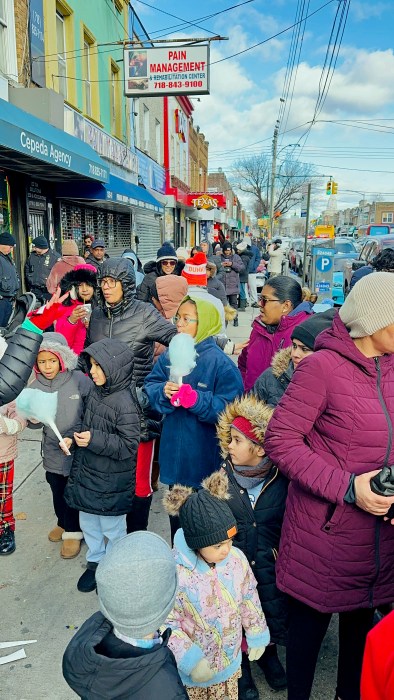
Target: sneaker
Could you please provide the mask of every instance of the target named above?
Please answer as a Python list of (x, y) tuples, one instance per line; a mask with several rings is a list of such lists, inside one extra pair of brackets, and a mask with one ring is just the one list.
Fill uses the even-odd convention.
[(259, 700), (259, 693), (252, 677), (249, 658), (246, 653), (242, 653), (242, 662), (241, 667), (242, 675), (238, 682), (238, 696), (239, 700)]
[(238, 327), (239, 323), (238, 322), (238, 317), (236, 317), (233, 322), (233, 327)]
[(48, 539), (52, 542), (59, 542), (62, 540), (62, 536), (64, 532), (64, 529), (57, 525), (48, 533)]
[(264, 673), (267, 684), (274, 690), (279, 691), (287, 688), (287, 680), (285, 671), (278, 657), (276, 644), (272, 644), (267, 647), (264, 653), (257, 662), (260, 668)]
[(98, 565), (97, 563), (89, 562), (87, 564), (87, 568), (78, 581), (77, 586), (78, 591), (83, 592), (91, 592), (96, 590), (96, 585), (95, 572)]
[(0, 536), (0, 555), (8, 555), (14, 552), (16, 548), (14, 531), (7, 526), (4, 531)]

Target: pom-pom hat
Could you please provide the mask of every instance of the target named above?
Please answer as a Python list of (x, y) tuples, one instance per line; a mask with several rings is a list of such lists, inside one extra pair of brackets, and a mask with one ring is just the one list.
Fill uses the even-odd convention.
[(201, 252), (197, 252), (193, 257), (187, 259), (181, 274), (187, 281), (189, 285), (202, 286), (207, 286), (207, 259), (205, 254)]
[(386, 272), (375, 272), (362, 278), (353, 288), (346, 299), (339, 312), (339, 316), (349, 331), (349, 335), (353, 338), (367, 337), (388, 326), (394, 324), (394, 273)]

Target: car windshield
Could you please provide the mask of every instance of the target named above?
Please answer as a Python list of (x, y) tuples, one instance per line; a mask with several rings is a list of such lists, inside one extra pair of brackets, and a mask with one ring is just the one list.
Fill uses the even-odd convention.
[(355, 247), (352, 243), (348, 242), (336, 242), (335, 245), (335, 250), (337, 253), (350, 254), (356, 254), (356, 251)]

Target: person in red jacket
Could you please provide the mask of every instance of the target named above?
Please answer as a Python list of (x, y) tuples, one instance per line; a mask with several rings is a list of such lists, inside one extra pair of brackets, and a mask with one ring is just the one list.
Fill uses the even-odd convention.
[(366, 644), (363, 663), (361, 683), (361, 700), (393, 700), (394, 696), (394, 611), (381, 620), (368, 634)]

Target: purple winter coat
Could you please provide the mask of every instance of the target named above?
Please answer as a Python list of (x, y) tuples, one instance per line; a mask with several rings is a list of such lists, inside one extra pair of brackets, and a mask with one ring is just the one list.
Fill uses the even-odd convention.
[(394, 354), (375, 358), (366, 358), (356, 347), (337, 314), (330, 330), (325, 331), (318, 336), (315, 347), (318, 351), (304, 359), (297, 368), (288, 389), (278, 405), (269, 424), (264, 443), (266, 453), (291, 481), (288, 496), (277, 565), (277, 585), (283, 591), (322, 612), (336, 612), (376, 606), (394, 601), (394, 527), (380, 518), (343, 501), (352, 474), (359, 475), (394, 463), (394, 444), (392, 440), (392, 418), (394, 414)]
[(244, 271), (245, 268), (241, 259), (237, 254), (233, 254), (229, 256), (221, 255), (221, 263), (229, 261), (233, 263), (231, 268), (221, 267), (218, 273), (218, 277), (225, 287), (226, 295), (238, 294), (240, 290), (240, 277), (239, 273)]
[(243, 380), (245, 392), (250, 391), (259, 377), (270, 365), (273, 357), (278, 351), (291, 345), (291, 335), (294, 328), (308, 318), (310, 314), (306, 311), (301, 310), (297, 313), (298, 306), (291, 314), (282, 317), (278, 326), (274, 333), (269, 333), (264, 323), (258, 317), (254, 320), (248, 346), (244, 348), (238, 359), (238, 366)]

